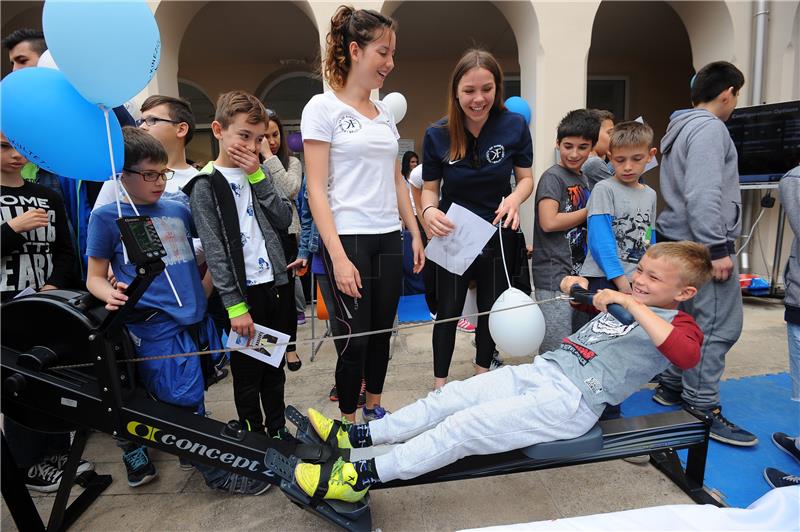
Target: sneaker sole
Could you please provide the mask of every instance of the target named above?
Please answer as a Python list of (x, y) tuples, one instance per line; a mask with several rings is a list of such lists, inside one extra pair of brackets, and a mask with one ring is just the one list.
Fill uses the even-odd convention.
[(709, 438), (722, 443), (730, 445), (742, 447), (751, 447), (757, 445), (759, 442), (758, 437), (751, 441), (745, 441), (729, 439), (722, 436), (717, 435), (713, 433), (710, 433)]
[(771, 439), (778, 449), (779, 449), (796, 460), (796, 461), (800, 462), (800, 458), (784, 447), (777, 441), (775, 440), (774, 435)]
[(260, 490), (253, 493), (247, 495), (257, 496), (262, 494), (266, 492), (270, 489), (272, 485), (268, 483), (266, 483), (264, 488)]
[(42, 486), (30, 485), (26, 484), (26, 488), (31, 491), (35, 491), (41, 493), (54, 493), (59, 489), (60, 483), (58, 484), (50, 486)]
[(681, 402), (679, 401), (669, 401), (660, 396), (654, 394), (652, 397), (652, 400), (657, 403), (663, 406), (676, 406), (681, 404)]
[(132, 482), (128, 479), (128, 485), (131, 487), (137, 487), (148, 483), (156, 479), (159, 474), (156, 472), (151, 475), (147, 475), (138, 481)]

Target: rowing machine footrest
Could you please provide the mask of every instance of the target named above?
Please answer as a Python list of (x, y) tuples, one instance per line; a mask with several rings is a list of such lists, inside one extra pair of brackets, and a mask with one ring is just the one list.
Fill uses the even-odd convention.
[(297, 427), (296, 438), (302, 442), (307, 444), (320, 445), (324, 444), (311, 425), (307, 417), (300, 412), (293, 405), (288, 405), (285, 409), (285, 418)]
[(549, 459), (578, 455), (599, 450), (603, 448), (603, 434), (599, 424), (595, 424), (588, 432), (583, 435), (573, 439), (543, 442), (520, 450), (528, 457), (538, 460)]

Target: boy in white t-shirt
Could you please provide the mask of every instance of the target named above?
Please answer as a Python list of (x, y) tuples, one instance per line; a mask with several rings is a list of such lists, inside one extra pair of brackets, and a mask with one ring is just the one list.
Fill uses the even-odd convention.
[[(182, 189), (189, 196), (193, 218), (205, 251), (206, 261), (215, 287), (221, 298), (232, 330), (244, 337), (254, 338), (255, 323), (284, 332), (289, 330), (289, 321), (296, 320), (292, 285), (288, 281), (286, 261), (278, 231), (285, 231), (291, 222), (292, 211), (289, 200), (277, 191), (273, 182), (260, 168), (258, 154), (266, 133), (268, 117), (265, 108), (255, 96), (241, 91), (232, 91), (221, 95), (218, 101), (212, 131), (219, 142), (220, 152), (216, 160), (209, 164)], [(236, 408), (242, 424), (250, 431), (285, 437), (284, 398), (285, 373), (283, 367), (276, 368), (235, 350), (230, 357)]]

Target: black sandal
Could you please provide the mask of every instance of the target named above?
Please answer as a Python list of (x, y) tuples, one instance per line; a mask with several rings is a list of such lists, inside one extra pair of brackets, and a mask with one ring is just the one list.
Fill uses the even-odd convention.
[(298, 360), (294, 362), (289, 362), (287, 357), (287, 367), (290, 371), (295, 372), (299, 370), (301, 368), (302, 364), (302, 360), (299, 359), (299, 355), (295, 352), (295, 353), (298, 357)]

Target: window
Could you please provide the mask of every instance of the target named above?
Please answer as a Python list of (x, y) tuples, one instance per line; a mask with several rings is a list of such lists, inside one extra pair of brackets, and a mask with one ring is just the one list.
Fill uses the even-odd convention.
[(621, 76), (590, 76), (588, 80), (587, 89), (587, 108), (594, 109), (602, 109), (611, 111), (618, 121), (626, 120), (628, 109), (628, 79)]

